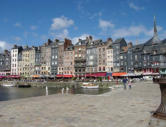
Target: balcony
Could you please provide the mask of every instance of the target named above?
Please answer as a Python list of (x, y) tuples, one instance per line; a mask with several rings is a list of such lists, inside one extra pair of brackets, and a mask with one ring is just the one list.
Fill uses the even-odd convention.
[(80, 68), (78, 67), (85, 68), (86, 66), (86, 64), (76, 64), (74, 65), (75, 69), (76, 67)]

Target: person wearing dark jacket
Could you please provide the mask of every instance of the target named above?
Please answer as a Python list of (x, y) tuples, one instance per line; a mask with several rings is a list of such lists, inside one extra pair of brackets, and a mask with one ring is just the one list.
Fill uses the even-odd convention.
[(126, 78), (123, 78), (123, 85), (125, 90), (126, 90), (126, 86), (127, 80)]

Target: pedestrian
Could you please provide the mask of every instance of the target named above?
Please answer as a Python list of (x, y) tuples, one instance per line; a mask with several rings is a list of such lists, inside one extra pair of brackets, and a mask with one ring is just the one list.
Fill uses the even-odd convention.
[(123, 81), (124, 88), (126, 91), (126, 86), (127, 80), (124, 76)]
[(131, 89), (131, 79), (129, 79), (128, 82), (129, 89)]

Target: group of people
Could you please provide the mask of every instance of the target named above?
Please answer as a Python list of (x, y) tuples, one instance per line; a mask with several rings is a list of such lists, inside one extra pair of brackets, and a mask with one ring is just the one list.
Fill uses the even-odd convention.
[(130, 79), (124, 78), (123, 79), (123, 84), (125, 91), (127, 87), (126, 86), (127, 82), (128, 84), (129, 89), (133, 88), (131, 86), (131, 79), (129, 78)]

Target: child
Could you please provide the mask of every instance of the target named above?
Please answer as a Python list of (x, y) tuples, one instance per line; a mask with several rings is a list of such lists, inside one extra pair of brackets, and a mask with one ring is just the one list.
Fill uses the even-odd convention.
[(129, 79), (128, 82), (129, 89), (131, 89), (131, 79)]

